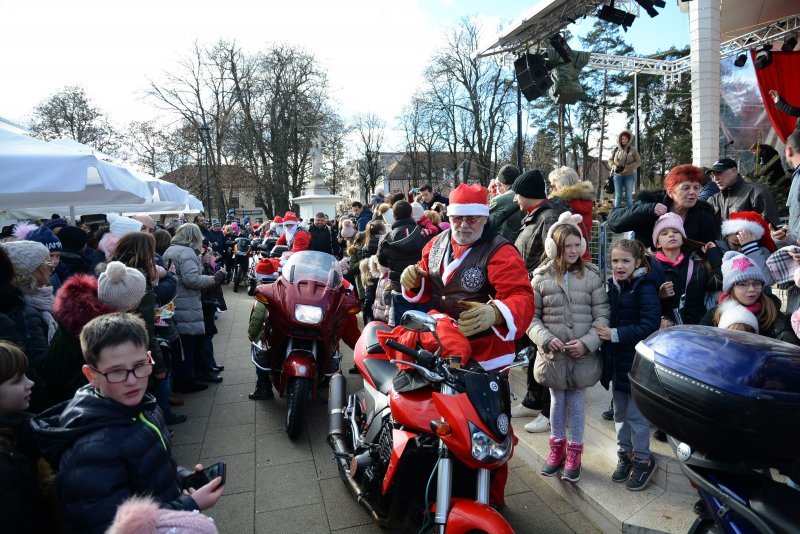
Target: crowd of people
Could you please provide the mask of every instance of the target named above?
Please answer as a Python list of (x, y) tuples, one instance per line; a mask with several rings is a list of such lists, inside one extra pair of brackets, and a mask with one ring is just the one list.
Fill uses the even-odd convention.
[[(595, 186), (569, 167), (558, 167), (545, 178), (537, 169), (521, 172), (511, 164), (500, 168), (492, 188), (462, 184), (445, 196), (428, 185), (398, 194), (375, 190), (370, 203), (352, 202), (349, 212), (333, 218), (322, 212), (303, 222), (292, 211), (261, 224), (228, 213), (225, 222), (200, 216), (160, 226), (147, 214), (76, 225), (56, 215), (40, 224), (22, 223), (4, 232), (0, 246), (0, 509), (11, 530), (103, 532), (130, 517), (130, 509), (151, 511), (158, 520), (181, 521), (180, 513), (212, 508), (224, 489), (219, 478), (198, 487), (185, 486), (190, 471), (177, 466), (171, 454), (171, 428), (187, 420), (173, 391), (190, 395), (224, 379), (214, 356), (215, 317), (227, 308), (221, 287), (230, 282), (239, 238), (272, 238), (287, 251), (282, 258), (254, 261), (258, 279), (275, 272), (287, 256), (307, 249), (331, 254), (340, 264), (347, 290), (359, 295), (364, 325), (375, 319), (396, 326), (404, 312), (413, 309), (450, 316), (470, 343), (474, 364), (491, 371), (509, 364), (523, 347), (532, 347), (537, 355), (528, 367), (528, 392), (510, 415), (524, 421), (525, 432), (549, 432), (550, 453), (539, 472), (574, 483), (580, 481), (585, 422), (584, 391), (599, 382), (612, 391), (608, 417), (616, 422), (619, 464), (609, 478), (635, 492), (646, 488), (657, 467), (650, 453), (650, 425), (635, 406), (627, 376), (637, 343), (659, 329), (688, 323), (743, 330), (797, 345), (800, 328), (800, 192), (800, 131), (788, 137), (784, 156), (794, 172), (787, 225), (782, 226), (770, 191), (741, 177), (736, 161), (722, 158), (706, 169), (680, 164), (665, 176), (662, 190), (632, 193), (631, 175), (640, 161), (627, 130), (609, 158), (617, 193), (607, 228), (616, 233), (633, 232), (610, 248), (610, 278), (603, 280), (587, 249), (595, 216)], [(262, 304), (256, 302), (248, 328), (248, 338), (257, 342), (269, 317)], [(492, 475), (491, 504), (503, 507), (506, 466)], [(253, 401), (275, 397), (267, 373), (259, 371)], [(355, 316), (344, 326), (343, 341), (352, 348), (360, 333)], [(773, 292), (773, 287), (789, 290), (785, 308)], [(701, 199), (710, 182), (718, 191)], [(213, 529), (213, 522), (204, 521), (197, 528)]]

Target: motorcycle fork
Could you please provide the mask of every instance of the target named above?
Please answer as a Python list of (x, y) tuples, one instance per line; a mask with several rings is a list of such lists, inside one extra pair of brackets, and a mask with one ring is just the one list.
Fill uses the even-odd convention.
[[(453, 469), (452, 460), (448, 449), (444, 442), (440, 440), (438, 473), (437, 480), (437, 489), (435, 522), (438, 534), (444, 534), (446, 529), (447, 517), (449, 512), (452, 490), (452, 475)], [(442, 384), (440, 392), (444, 395), (454, 395), (455, 391), (447, 384)]]

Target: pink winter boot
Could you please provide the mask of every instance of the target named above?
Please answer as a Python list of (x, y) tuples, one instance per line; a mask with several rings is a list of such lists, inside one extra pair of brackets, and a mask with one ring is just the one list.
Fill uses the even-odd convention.
[(572, 483), (579, 482), (581, 469), (581, 458), (584, 447), (583, 443), (569, 442), (567, 446), (566, 462), (564, 468), (561, 479), (564, 481), (574, 482)]
[(555, 476), (564, 464), (566, 453), (567, 442), (565, 438), (550, 437), (549, 443), (551, 450), (549, 455), (545, 463), (541, 469), (540, 474), (544, 476), (551, 477)]

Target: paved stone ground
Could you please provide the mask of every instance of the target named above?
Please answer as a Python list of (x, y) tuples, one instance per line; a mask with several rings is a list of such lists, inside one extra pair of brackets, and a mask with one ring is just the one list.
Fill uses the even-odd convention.
[[(191, 466), (199, 462), (207, 466), (223, 459), (227, 465), (227, 481), (224, 495), (210, 512), (222, 534), (268, 533), (327, 533), (346, 534), (377, 533), (381, 531), (351, 496), (340, 479), (325, 438), (327, 431), (326, 406), (316, 399), (308, 406), (306, 428), (296, 440), (290, 441), (284, 429), (285, 400), (252, 402), (246, 396), (254, 389), (255, 371), (250, 361), (249, 342), (245, 333), (253, 300), (244, 293), (233, 293), (230, 286), (225, 286), (225, 295), (229, 309), (216, 321), (220, 333), (213, 339), (218, 363), (225, 366), (224, 382), (200, 393), (184, 396), (185, 406), (175, 411), (189, 415), (188, 422), (174, 427), (174, 454), (180, 465)], [(503, 513), (517, 533), (588, 533), (599, 532), (593, 524), (520, 461), (512, 458), (506, 493), (507, 506)], [(345, 351), (344, 368), (352, 366), (352, 353), (343, 345)], [(355, 391), (359, 386), (355, 378), (348, 378), (348, 391)]]

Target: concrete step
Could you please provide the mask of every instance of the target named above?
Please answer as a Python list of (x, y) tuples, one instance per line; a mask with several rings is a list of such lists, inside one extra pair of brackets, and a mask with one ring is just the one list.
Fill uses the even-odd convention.
[[(698, 496), (681, 472), (667, 445), (651, 439), (651, 448), (658, 467), (653, 479), (645, 490), (637, 492), (628, 491), (623, 484), (614, 483), (609, 477), (616, 467), (616, 438), (613, 422), (603, 421), (599, 414), (608, 408), (611, 394), (598, 385), (587, 391), (587, 414), (581, 479), (578, 484), (565, 483), (556, 478), (544, 478), (548, 483), (605, 532), (669, 533), (688, 532), (695, 519), (692, 507)], [(520, 441), (514, 453), (538, 473), (549, 452), (549, 433), (530, 434), (521, 429), (527, 419), (514, 419), (513, 423)], [(512, 392), (521, 400), (526, 392), (526, 379), (525, 368), (512, 370), (511, 381)]]

